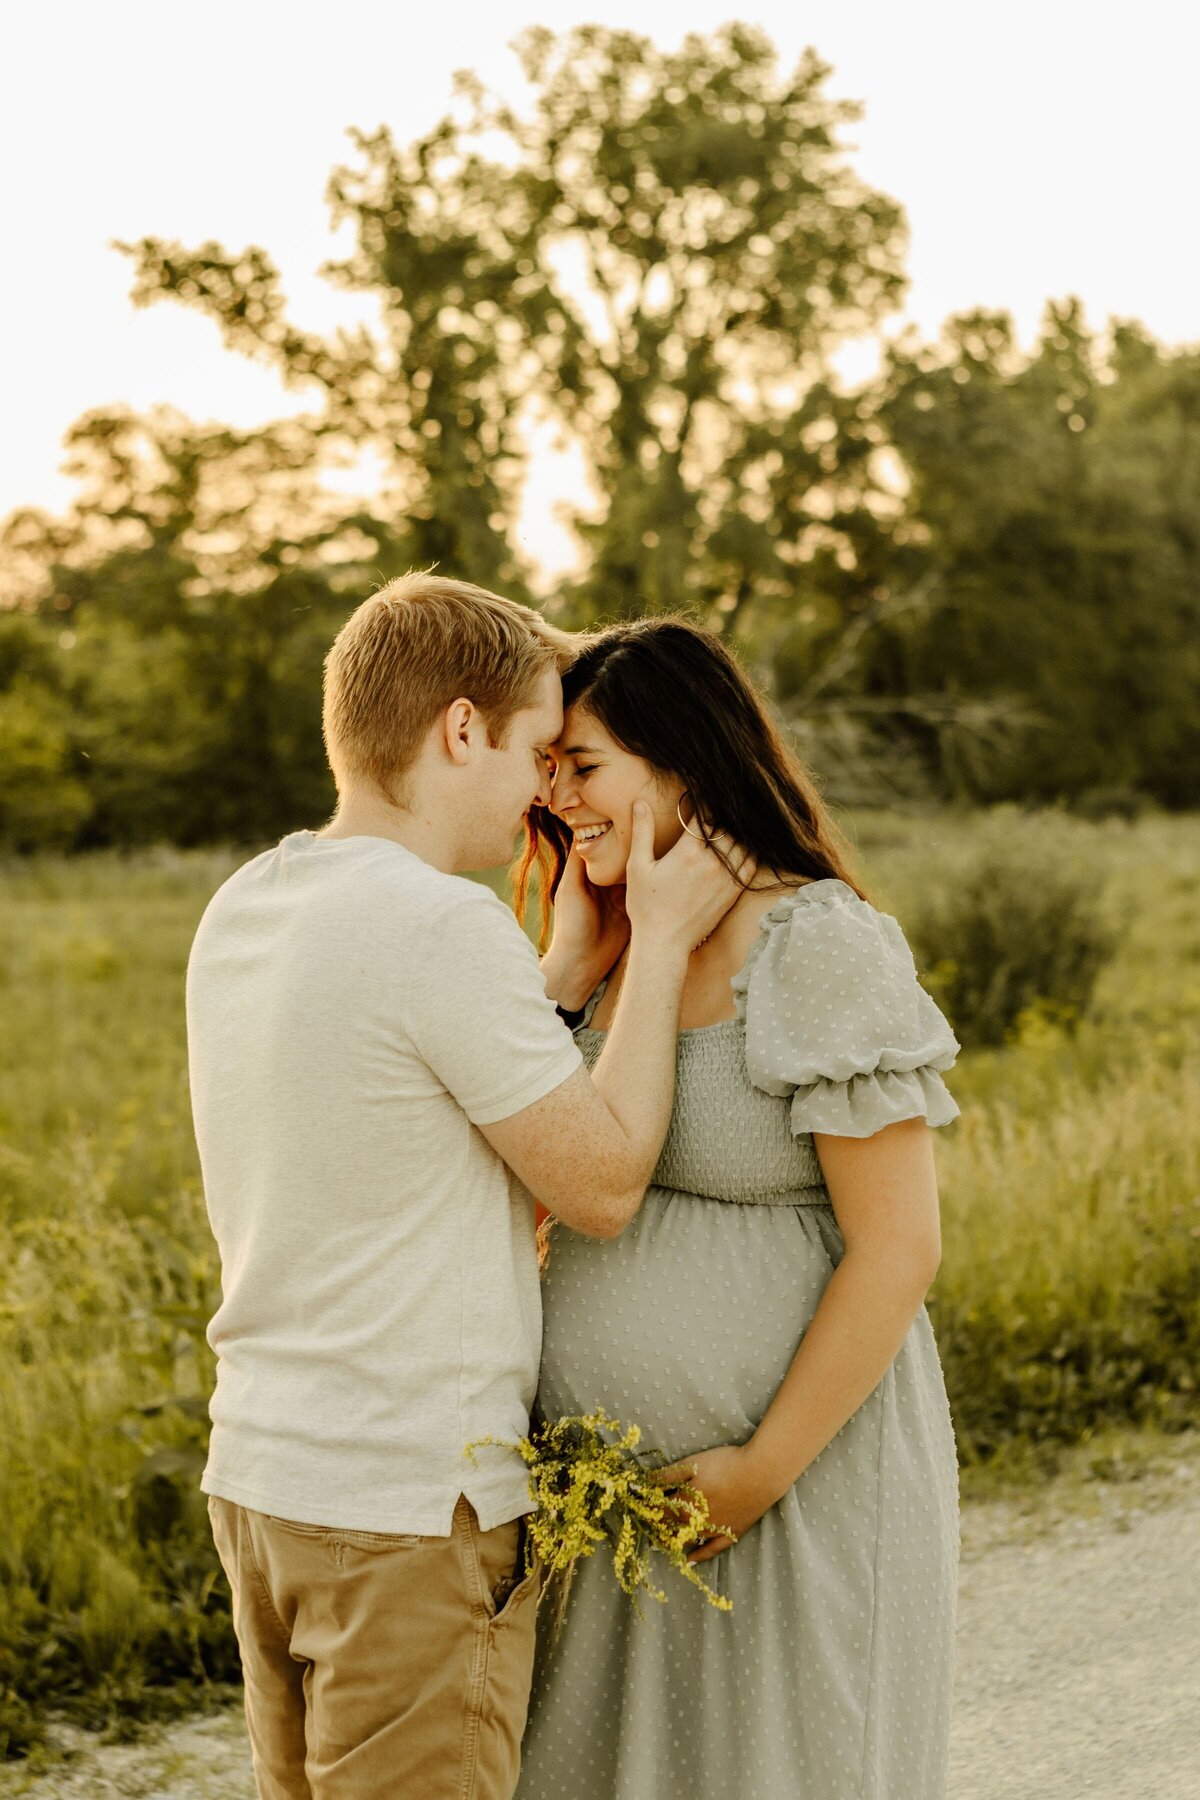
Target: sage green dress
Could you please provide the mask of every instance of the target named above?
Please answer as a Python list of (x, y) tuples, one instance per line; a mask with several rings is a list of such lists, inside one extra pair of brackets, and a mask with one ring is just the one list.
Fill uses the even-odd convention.
[[(734, 1604), (725, 1614), (660, 1564), (665, 1606), (643, 1598), (640, 1623), (601, 1553), (579, 1565), (558, 1645), (541, 1632), (517, 1800), (941, 1800), (946, 1786), (958, 1548), (958, 1474), (951, 1418), (930, 1319), (922, 1306), (885, 1378), (795, 1484), (734, 1547), (704, 1565), (705, 1578)], [(592, 1240), (556, 1224), (544, 1284), (544, 1340), (537, 1411), (546, 1418), (604, 1408), (672, 1458), (749, 1439), (773, 1399), (844, 1248), (810, 1133), (865, 1137), (911, 1116), (943, 1126), (958, 1114), (941, 1078), (959, 1049), (947, 1021), (920, 985), (901, 927), (835, 879), (805, 886), (768, 911), (735, 987), (737, 1018), (680, 1032), (675, 1110), (652, 1185), (636, 1218), (617, 1241)], [(587, 1023), (603, 988), (593, 995), (576, 1038), (590, 1066), (604, 1041)]]

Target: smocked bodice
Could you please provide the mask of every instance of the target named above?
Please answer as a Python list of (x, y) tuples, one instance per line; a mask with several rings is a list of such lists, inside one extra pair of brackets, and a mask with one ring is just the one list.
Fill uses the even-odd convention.
[[(746, 1069), (744, 1021), (736, 1019), (679, 1033), (675, 1105), (667, 1135), (652, 1179), (655, 1186), (725, 1201), (747, 1204), (829, 1204), (811, 1135), (798, 1138), (791, 1133), (788, 1103), (755, 1088)], [(582, 1026), (575, 1035), (586, 1064), (593, 1067), (604, 1045), (606, 1035)]]
[[(732, 1020), (680, 1031), (674, 1111), (652, 1183), (659, 1187), (739, 1204), (829, 1204), (811, 1133), (864, 1137), (906, 1118), (925, 1117), (932, 1126), (950, 1123), (958, 1111), (940, 1075), (954, 1063), (959, 1046), (947, 1021), (919, 983), (910, 949), (896, 920), (878, 911), (838, 878), (810, 882), (765, 912), (745, 961), (731, 982), (737, 1014)], [(590, 998), (575, 1036), (587, 1065), (594, 1066), (606, 1038), (589, 1023), (607, 982), (602, 982)]]

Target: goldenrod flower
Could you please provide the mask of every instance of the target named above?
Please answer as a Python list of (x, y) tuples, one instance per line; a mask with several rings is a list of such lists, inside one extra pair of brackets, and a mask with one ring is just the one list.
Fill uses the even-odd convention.
[[(537, 1605), (553, 1590), (552, 1631), (560, 1628), (573, 1575), (580, 1559), (594, 1554), (604, 1541), (611, 1545), (615, 1578), (641, 1618), (638, 1596), (641, 1589), (661, 1603), (668, 1596), (650, 1580), (651, 1553), (657, 1551), (717, 1608), (731, 1611), (732, 1602), (711, 1589), (688, 1559), (688, 1552), (714, 1533), (735, 1539), (735, 1534), (711, 1521), (705, 1496), (689, 1482), (670, 1489), (654, 1478), (654, 1471), (669, 1465), (655, 1452), (638, 1452), (642, 1432), (636, 1424), (625, 1428), (600, 1409), (590, 1414), (534, 1423), (530, 1436), (513, 1444), (529, 1470), (530, 1495), (537, 1509), (527, 1520), (526, 1573), (532, 1568), (535, 1551), (546, 1574)], [(475, 1442), (486, 1445), (500, 1441), (489, 1437)], [(465, 1451), (473, 1460), (474, 1443)]]

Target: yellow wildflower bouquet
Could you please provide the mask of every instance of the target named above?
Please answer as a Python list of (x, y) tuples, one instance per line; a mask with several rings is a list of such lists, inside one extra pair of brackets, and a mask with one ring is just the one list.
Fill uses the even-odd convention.
[(655, 1475), (671, 1465), (656, 1452), (638, 1451), (642, 1431), (635, 1424), (626, 1428), (599, 1409), (591, 1414), (534, 1423), (530, 1435), (515, 1444), (529, 1472), (530, 1493), (538, 1509), (527, 1518), (525, 1553), (527, 1574), (535, 1551), (546, 1574), (537, 1606), (552, 1594), (552, 1633), (560, 1630), (570, 1588), (579, 1561), (607, 1542), (611, 1546), (614, 1575), (641, 1618), (638, 1596), (642, 1590), (661, 1603), (668, 1596), (650, 1580), (651, 1554), (656, 1550), (719, 1610), (731, 1610), (732, 1602), (714, 1592), (688, 1560), (688, 1552), (713, 1534), (735, 1536), (710, 1520), (706, 1496), (689, 1482), (670, 1488)]

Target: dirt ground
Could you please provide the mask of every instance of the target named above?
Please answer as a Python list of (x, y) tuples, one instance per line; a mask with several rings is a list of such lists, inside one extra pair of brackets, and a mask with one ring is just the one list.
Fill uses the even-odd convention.
[[(958, 1625), (958, 1663), (950, 1788), (954, 1800), (1200, 1800), (1200, 1436), (1177, 1440), (1170, 1457), (1130, 1469), (1126, 1479), (1060, 1478), (1015, 1498), (968, 1501), (964, 1506)], [(1, 1800), (255, 1800), (241, 1715), (231, 1711), (164, 1728), (131, 1745), (103, 1744), (83, 1733), (59, 1727), (54, 1737), (65, 1758), (44, 1769), (16, 1764), (0, 1771)]]

